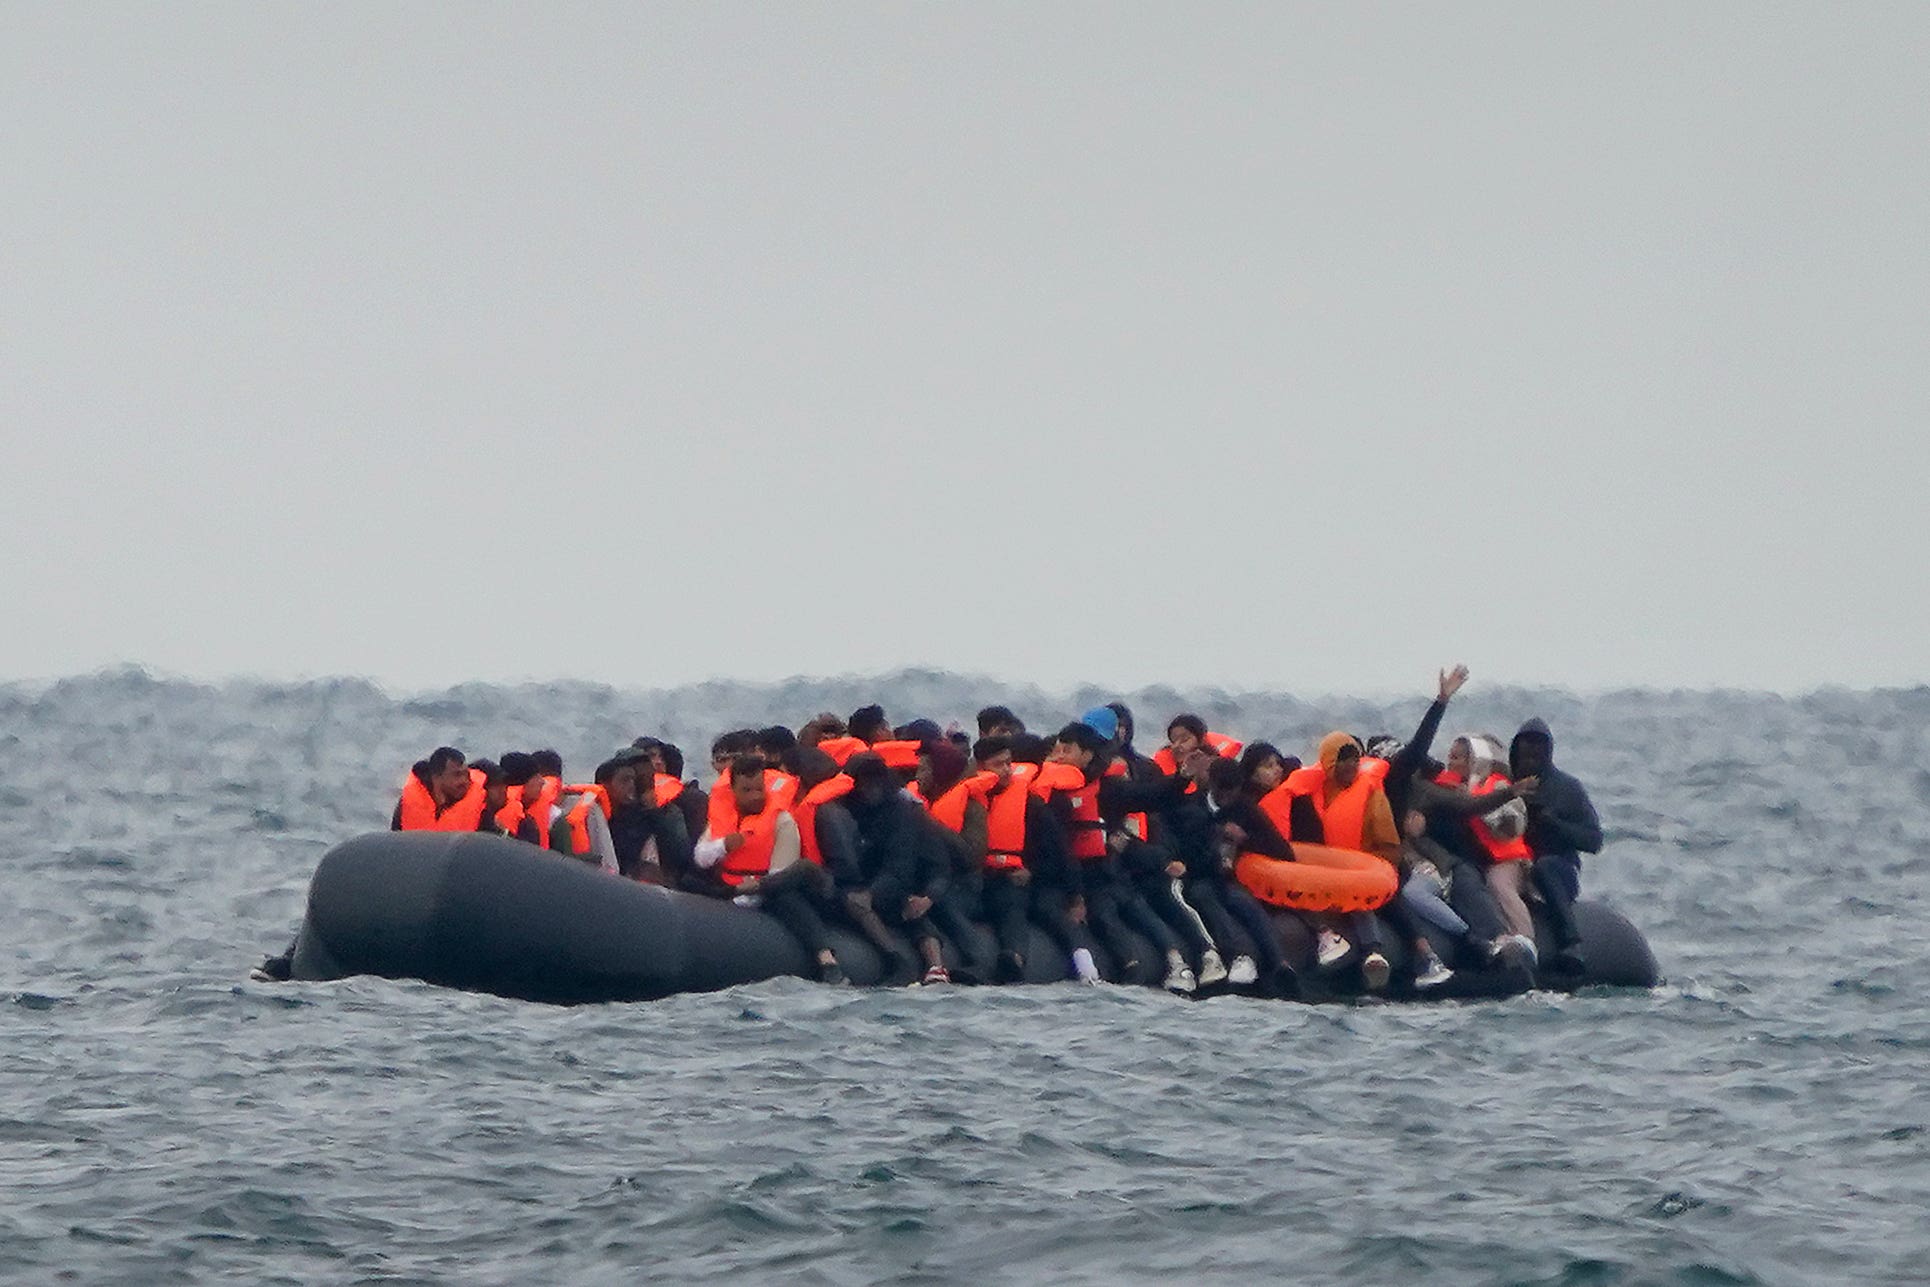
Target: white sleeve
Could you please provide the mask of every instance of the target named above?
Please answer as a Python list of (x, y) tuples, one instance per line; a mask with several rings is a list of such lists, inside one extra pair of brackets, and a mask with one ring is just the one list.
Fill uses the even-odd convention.
[(724, 838), (715, 838), (707, 827), (694, 849), (694, 862), (700, 868), (707, 870), (717, 865), (724, 857), (726, 853)]

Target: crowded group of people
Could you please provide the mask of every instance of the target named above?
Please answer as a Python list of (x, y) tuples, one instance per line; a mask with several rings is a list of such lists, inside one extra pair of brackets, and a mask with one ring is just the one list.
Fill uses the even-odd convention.
[[(391, 820), (397, 830), (494, 831), (622, 877), (762, 908), (799, 940), (825, 982), (846, 981), (827, 926), (844, 925), (889, 957), (915, 952), (907, 972), (926, 983), (1018, 981), (1034, 941), (1048, 942), (1074, 977), (1089, 984), (1152, 973), (1178, 994), (1218, 985), (1290, 995), (1303, 971), (1356, 971), (1366, 990), (1385, 989), (1397, 958), (1417, 990), (1439, 987), (1458, 970), (1501, 965), (1579, 974), (1585, 968), (1572, 906), (1579, 894), (1581, 854), (1599, 852), (1603, 832), (1584, 787), (1553, 764), (1553, 738), (1541, 720), (1529, 719), (1507, 743), (1477, 732), (1453, 738), (1442, 761), (1431, 754), (1445, 713), (1468, 671), (1443, 671), (1435, 698), (1411, 738), (1328, 733), (1307, 762), (1268, 741), (1243, 743), (1188, 712), (1171, 717), (1151, 754), (1142, 751), (1132, 710), (1114, 701), (1041, 736), (1001, 704), (977, 712), (975, 735), (922, 718), (894, 726), (879, 705), (813, 717), (801, 727), (743, 728), (718, 736), (710, 747), (711, 782), (690, 775), (680, 747), (643, 735), (573, 783), (556, 751), (540, 750), (475, 760), (445, 745), (413, 767)], [(1393, 895), (1373, 910), (1287, 910), (1266, 906), (1242, 877), (1246, 858), (1293, 862), (1295, 844), (1328, 846), (1372, 855), (1394, 871)], [(1306, 959), (1286, 960), (1274, 917), (1304, 918)], [(1543, 906), (1554, 951), (1539, 959), (1531, 902)], [(1390, 932), (1408, 949), (1390, 952)]]

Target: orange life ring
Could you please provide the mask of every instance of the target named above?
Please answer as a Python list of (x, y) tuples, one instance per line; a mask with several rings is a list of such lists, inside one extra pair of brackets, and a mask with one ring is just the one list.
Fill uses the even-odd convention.
[(1284, 861), (1253, 853), (1241, 853), (1236, 861), (1235, 876), (1255, 897), (1270, 904), (1308, 912), (1367, 912), (1387, 904), (1397, 893), (1399, 881), (1395, 866), (1383, 859), (1360, 851), (1296, 842), (1292, 845), (1295, 861)]

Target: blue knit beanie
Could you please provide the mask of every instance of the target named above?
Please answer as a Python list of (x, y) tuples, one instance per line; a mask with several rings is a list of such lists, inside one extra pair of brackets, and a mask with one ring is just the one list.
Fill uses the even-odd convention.
[(1104, 705), (1087, 711), (1079, 721), (1097, 732), (1101, 738), (1111, 741), (1118, 733), (1118, 718), (1115, 712)]

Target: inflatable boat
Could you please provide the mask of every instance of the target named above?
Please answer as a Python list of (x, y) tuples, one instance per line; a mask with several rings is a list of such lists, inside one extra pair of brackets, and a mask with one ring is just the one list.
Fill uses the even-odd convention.
[[(533, 1001), (563, 1004), (645, 1000), (810, 972), (805, 952), (775, 919), (761, 912), (704, 896), (636, 883), (514, 840), (478, 833), (380, 832), (349, 840), (325, 854), (314, 875), (289, 968), (292, 979), (316, 981), (363, 975), (410, 979)], [(1626, 919), (1602, 904), (1584, 901), (1575, 905), (1587, 968), (1583, 975), (1537, 978), (1518, 961), (1457, 969), (1452, 980), (1419, 994), (1405, 985), (1398, 935), (1384, 934), (1396, 981), (1387, 994), (1404, 1000), (1510, 996), (1534, 987), (1655, 986), (1661, 974), (1644, 938)], [(1342, 1000), (1362, 992), (1357, 970), (1316, 971), (1304, 921), (1281, 911), (1273, 922), (1302, 1000)], [(888, 954), (853, 933), (832, 928), (832, 944), (848, 978), (858, 986), (911, 982), (916, 960), (908, 945)], [(1035, 928), (1024, 982), (1050, 983), (1071, 977), (1062, 953)], [(993, 959), (991, 931), (977, 927), (980, 942), (945, 944), (949, 964)], [(1157, 953), (1139, 951), (1140, 968), (1123, 982), (1153, 983)], [(1537, 927), (1543, 960), (1554, 947), (1545, 926)], [(1451, 944), (1435, 944), (1452, 961)], [(1100, 961), (1109, 979), (1116, 963)]]

